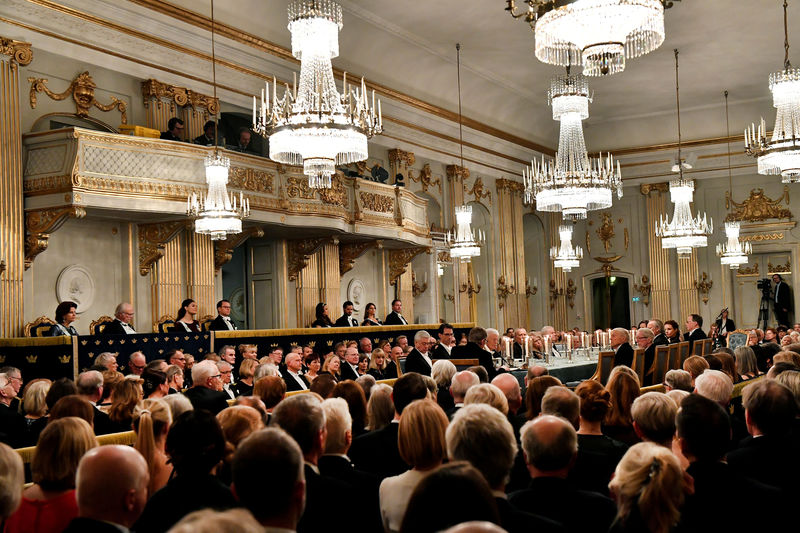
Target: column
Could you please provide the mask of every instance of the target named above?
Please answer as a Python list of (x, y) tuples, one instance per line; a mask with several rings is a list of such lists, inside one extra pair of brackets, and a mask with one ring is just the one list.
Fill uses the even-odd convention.
[(24, 322), (23, 313), (23, 284), (25, 236), (21, 137), (18, 68), (30, 64), (32, 57), (31, 44), (0, 37), (0, 310), (0, 337), (21, 336)]
[[(564, 295), (567, 284), (566, 275), (563, 270), (554, 266), (550, 260), (551, 278), (548, 288), (549, 292), (549, 301), (550, 315), (552, 318), (552, 325), (556, 331), (563, 331), (568, 328), (567, 317), (567, 304), (565, 295)], [(562, 217), (561, 213), (548, 213), (548, 231), (550, 247), (558, 247), (560, 242), (559, 227), (562, 221)]]
[[(496, 181), (500, 234), (504, 237), (500, 243), (500, 273), (501, 279), (496, 280), (498, 287), (502, 288), (498, 295), (499, 300), (498, 305), (502, 306), (502, 328), (511, 327), (521, 327), (526, 325), (527, 317), (527, 301), (525, 293), (525, 282), (526, 268), (524, 258), (524, 244), (523, 223), (524, 207), (522, 203), (523, 184), (511, 180), (499, 179)], [(506, 284), (503, 288), (501, 280)]]
[(678, 263), (679, 297), (681, 317), (675, 321), (682, 325), (684, 320), (689, 314), (700, 313), (699, 300), (699, 294), (696, 284), (698, 277), (697, 251), (693, 248), (691, 254), (688, 258), (679, 258)]
[(670, 298), (671, 284), (669, 266), (669, 250), (662, 249), (661, 238), (655, 235), (659, 217), (667, 214), (666, 209), (667, 196), (669, 192), (668, 182), (653, 184), (642, 184), (639, 191), (646, 196), (648, 245), (651, 289), (650, 300), (652, 316), (664, 320), (672, 318)]
[(215, 273), (214, 262), (214, 246), (209, 236), (195, 233), (191, 228), (186, 231), (186, 264), (187, 268), (186, 281), (186, 298), (192, 298), (197, 302), (199, 310), (198, 319), (208, 315), (216, 315), (216, 304), (214, 286)]
[[(453, 260), (454, 294), (456, 299), (455, 304), (455, 322), (472, 322), (477, 320), (477, 316), (473, 314), (473, 307), (470, 301), (474, 296), (467, 289), (470, 281), (467, 265), (454, 258)], [(450, 219), (455, 228), (455, 207), (464, 205), (464, 180), (470, 177), (470, 173), (468, 168), (455, 165), (446, 165), (446, 175), (451, 191), (452, 204), (450, 208)]]
[(182, 235), (172, 239), (165, 244), (163, 250), (163, 257), (152, 265), (151, 276), (151, 299), (153, 327), (153, 331), (157, 331), (156, 325), (163, 317), (168, 316), (174, 319), (182, 301), (187, 298), (184, 276), (183, 259), (181, 251)]

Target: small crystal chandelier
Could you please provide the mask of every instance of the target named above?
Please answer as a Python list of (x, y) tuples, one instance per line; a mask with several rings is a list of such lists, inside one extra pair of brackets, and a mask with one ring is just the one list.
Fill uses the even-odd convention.
[[(228, 234), (237, 234), (242, 232), (242, 219), (250, 215), (249, 200), (240, 192), (238, 199), (232, 194), (228, 194), (227, 187), (230, 163), (229, 158), (219, 154), (217, 143), (217, 123), (215, 114), (214, 153), (207, 156), (204, 163), (208, 189), (204, 198), (198, 197), (197, 192), (192, 192), (187, 201), (187, 215), (195, 219), (195, 233), (209, 235), (212, 240), (225, 240)], [(214, 28), (214, 8), (212, 0), (211, 5), (212, 71), (213, 75), (214, 97), (216, 102), (216, 70)]]
[(528, 7), (527, 11), (515, 13), (516, 0), (506, 0), (506, 9), (515, 18), (524, 18), (535, 32), (535, 55), (542, 62), (560, 66), (583, 65), (583, 74), (589, 76), (602, 76), (615, 74), (624, 71), (626, 58), (636, 58), (657, 49), (664, 42), (664, 6), (661, 0), (582, 0), (564, 1), (542, 0), (524, 0)]
[[(743, 243), (739, 242), (740, 224), (738, 221), (729, 221), (725, 223), (725, 231), (728, 242), (717, 244), (716, 251), (722, 265), (729, 265), (730, 269), (736, 269), (741, 265), (748, 263), (748, 255), (752, 253), (752, 245), (748, 242)], [(729, 121), (728, 108), (728, 91), (724, 90), (725, 101), (728, 160), (729, 188), (729, 197), (732, 198), (732, 186)]]
[(556, 268), (560, 268), (565, 272), (569, 272), (574, 268), (578, 268), (584, 252), (580, 246), (573, 246), (571, 241), (573, 230), (572, 226), (568, 224), (561, 224), (559, 228), (560, 243), (558, 247), (552, 247), (550, 251), (550, 257), (553, 261)]
[(762, 117), (757, 129), (754, 124), (745, 129), (745, 152), (749, 155), (757, 158), (759, 175), (781, 175), (783, 183), (800, 183), (800, 69), (792, 68), (789, 58), (787, 11), (788, 3), (784, 0), (784, 17), (785, 49), (784, 70), (769, 75), (769, 87), (773, 97), (773, 105), (777, 110), (775, 124), (771, 138), (767, 139), (766, 123)]
[(523, 171), (525, 202), (531, 205), (535, 199), (536, 210), (548, 212), (561, 212), (564, 220), (573, 220), (585, 219), (589, 210), (611, 208), (614, 191), (621, 199), (622, 189), (620, 168), (609, 152), (606, 157), (590, 158), (587, 153), (582, 127), (582, 120), (588, 118), (588, 105), (591, 100), (587, 79), (581, 75), (569, 75), (569, 68), (567, 75), (553, 79), (547, 96), (553, 110), (553, 119), (560, 121), (559, 147), (553, 164), (542, 156), (541, 162), (533, 160), (531, 166)]
[(291, 0), (288, 10), (289, 29), (292, 35), (292, 54), (301, 61), (299, 90), (296, 81), (291, 91), (287, 83), (283, 98), (278, 98), (276, 81), (273, 77), (272, 95), (268, 82), (261, 94), (260, 110), (253, 97), (253, 129), (263, 135), (269, 135), (270, 159), (280, 163), (295, 166), (302, 165), (310, 188), (330, 188), (336, 166), (366, 160), (368, 156), (367, 138), (382, 132), (382, 118), (380, 100), (376, 103), (374, 89), (370, 103), (363, 77), (358, 88), (351, 90), (344, 74), (342, 95), (338, 92), (333, 75), (331, 60), (339, 55), (338, 33), (342, 26), (342, 7), (331, 0)]
[[(693, 200), (694, 180), (686, 180), (683, 175), (683, 166), (679, 164), (679, 177), (670, 182), (670, 197), (675, 206), (672, 220), (662, 215), (660, 216), (655, 232), (656, 236), (662, 238), (662, 249), (675, 248), (679, 258), (686, 258), (690, 256), (692, 248), (707, 247), (707, 236), (712, 233), (713, 219), (709, 221), (704, 213), (694, 218), (691, 211), (691, 204)], [(680, 111), (678, 77), (678, 50), (675, 48), (676, 82), (676, 96), (678, 120), (678, 161), (681, 161), (681, 142)]]

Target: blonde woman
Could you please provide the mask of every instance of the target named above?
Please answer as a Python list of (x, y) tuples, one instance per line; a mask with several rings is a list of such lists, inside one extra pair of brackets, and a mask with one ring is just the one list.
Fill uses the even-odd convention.
[(136, 439), (134, 447), (145, 459), (149, 467), (150, 480), (148, 486), (148, 494), (152, 495), (166, 484), (172, 473), (172, 467), (166, 454), (165, 447), (167, 433), (172, 421), (171, 412), (167, 403), (159, 399), (146, 399), (141, 405), (136, 407), (133, 414), (133, 428), (136, 433)]
[(339, 356), (334, 353), (328, 355), (325, 360), (322, 367), (322, 374), (331, 374), (338, 383), (341, 363)]
[(38, 439), (39, 435), (45, 426), (47, 421), (45, 417), (47, 413), (47, 405), (45, 399), (51, 385), (51, 381), (47, 379), (37, 379), (28, 384), (24, 390), (22, 407), (25, 414), (24, 415), (27, 428), (25, 439), (25, 446), (34, 446)]
[(241, 364), (238, 371), (239, 379), (235, 386), (235, 396), (249, 396), (253, 394), (254, 380), (254, 376), (255, 370), (259, 363), (254, 359), (244, 359)]
[(142, 380), (123, 379), (115, 386), (112, 403), (109, 409), (108, 414), (111, 421), (112, 432), (124, 432), (132, 430), (133, 415), (135, 409), (143, 399)]

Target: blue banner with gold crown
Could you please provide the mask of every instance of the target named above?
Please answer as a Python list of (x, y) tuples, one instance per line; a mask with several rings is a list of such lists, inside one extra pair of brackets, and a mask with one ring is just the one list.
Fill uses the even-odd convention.
[(181, 349), (184, 353), (193, 355), (197, 361), (202, 360), (209, 351), (210, 341), (210, 332), (195, 333), (183, 332), (172, 333), (160, 333), (120, 335), (103, 335), (83, 336), (77, 337), (78, 349), (78, 366), (79, 372), (87, 369), (92, 366), (96, 358), (100, 353), (109, 352), (117, 354), (118, 370), (125, 374), (130, 373), (128, 369), (128, 361), (131, 354), (138, 351), (143, 353), (148, 362), (157, 359), (165, 359), (168, 352), (174, 349)]
[(0, 338), (0, 367), (11, 366), (19, 368), (26, 383), (35, 378), (45, 378), (55, 380), (64, 377), (72, 379), (76, 368), (75, 350), (76, 345), (72, 343), (78, 339), (69, 336), (32, 338)]

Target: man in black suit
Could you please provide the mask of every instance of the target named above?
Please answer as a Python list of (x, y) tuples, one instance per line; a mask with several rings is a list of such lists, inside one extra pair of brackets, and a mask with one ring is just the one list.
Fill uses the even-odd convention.
[(190, 401), (195, 409), (206, 409), (215, 415), (228, 406), (227, 400), (229, 396), (222, 391), (223, 385), (221, 374), (215, 362), (210, 360), (204, 360), (193, 365), (192, 372), (193, 387), (183, 393)]
[(647, 327), (652, 331), (653, 335), (653, 345), (657, 346), (670, 344), (664, 332), (664, 325), (662, 321), (654, 318), (648, 321)]
[(421, 330), (416, 333), (414, 337), (414, 347), (409, 353), (406, 359), (405, 368), (405, 372), (416, 372), (423, 375), (431, 376), (432, 368), (432, 360), (428, 354), (430, 334), (426, 330)]
[(337, 319), (334, 325), (336, 327), (358, 327), (358, 322), (352, 315), (354, 307), (353, 303), (350, 301), (345, 301), (343, 304), (343, 315)]
[(351, 346), (346, 348), (344, 360), (340, 366), (340, 381), (347, 380), (351, 380), (355, 381), (358, 377), (357, 366), (358, 368), (359, 354), (358, 350), (355, 346)]
[(142, 455), (132, 447), (120, 445), (104, 445), (89, 450), (80, 460), (75, 478), (78, 516), (71, 521), (65, 532), (70, 533), (116, 533), (129, 530), (142, 513), (148, 498), (147, 488), (149, 479), (148, 466)]
[(652, 368), (655, 357), (655, 352), (656, 346), (654, 343), (654, 336), (652, 331), (648, 328), (639, 328), (636, 333), (636, 343), (639, 349), (645, 349), (644, 358), (644, 371), (643, 369), (644, 381), (643, 386), (652, 385)]
[(633, 349), (629, 343), (629, 332), (624, 328), (615, 328), (611, 330), (610, 339), (610, 346), (615, 353), (614, 362), (614, 366), (624, 365), (632, 368), (633, 358)]
[(193, 143), (204, 146), (214, 146), (215, 142), (215, 124), (213, 120), (208, 120), (203, 127), (203, 134), (197, 137), (193, 141)]
[(286, 388), (287, 392), (302, 390), (308, 390), (310, 386), (306, 378), (299, 373), (302, 368), (302, 356), (295, 352), (290, 352), (286, 357), (286, 370), (284, 373), (283, 378), (286, 384)]
[(415, 400), (428, 398), (428, 390), (424, 380), (418, 373), (406, 373), (395, 382), (392, 392), (392, 398), (395, 409), (395, 416), (393, 421), (382, 429), (369, 432), (354, 439), (349, 456), (357, 469), (376, 475), (381, 479), (403, 473), (410, 468), (400, 456), (398, 446), (398, 431), (400, 418), (405, 407)]
[(490, 381), (498, 374), (498, 370), (495, 369), (491, 353), (485, 349), (487, 337), (487, 333), (485, 329), (480, 327), (473, 327), (468, 334), (468, 343), (462, 346), (458, 346), (453, 349), (452, 357), (456, 359), (477, 359), (480, 366), (485, 367)]
[[(302, 451), (305, 464), (304, 470), (306, 481), (306, 507), (309, 511), (304, 513), (297, 526), (297, 533), (327, 531), (331, 530), (332, 520), (342, 519), (341, 497), (353, 493), (353, 486), (320, 473), (318, 467), (319, 460), (324, 450), (326, 428), (325, 423), (325, 415), (318, 397), (310, 394), (299, 394), (284, 399), (274, 409), (271, 423), (287, 432), (297, 443)], [(357, 522), (358, 512), (353, 511), (347, 518)], [(385, 449), (376, 451), (386, 453)], [(353, 530), (362, 530), (355, 526)]]
[(391, 304), (392, 310), (387, 316), (384, 322), (384, 325), (407, 325), (408, 321), (403, 316), (401, 313), (402, 309), (402, 302), (398, 299), (394, 299)]
[(167, 131), (161, 133), (160, 139), (176, 141), (183, 142), (184, 121), (176, 117), (172, 117), (168, 122), (168, 127)]
[(231, 470), (233, 491), (240, 504), (250, 511), (257, 521), (272, 531), (295, 531), (305, 508), (306, 492), (305, 468), (303, 454), (297, 443), (284, 431), (278, 428), (266, 428), (252, 434), (239, 444), (234, 455)]
[[(735, 487), (738, 493), (747, 495), (747, 499), (759, 508), (765, 509), (778, 504), (780, 497), (778, 490), (748, 478), (746, 473), (724, 459), (729, 448), (731, 429), (727, 413), (718, 403), (697, 394), (692, 394), (683, 399), (676, 418), (678, 444), (683, 456), (690, 462), (686, 472), (694, 479), (694, 492), (687, 495), (681, 514), (679, 530), (694, 532), (709, 531), (779, 531), (777, 524), (768, 524), (781, 513), (729, 513), (731, 487)], [(789, 456), (772, 457), (762, 457), (763, 461), (771, 459), (786, 465), (792, 462), (785, 459)]]
[(452, 344), (454, 339), (454, 330), (452, 325), (448, 323), (441, 323), (437, 332), (439, 342), (433, 350), (432, 353), (432, 359), (451, 359)]
[(211, 323), (208, 330), (217, 331), (232, 331), (238, 329), (230, 317), (231, 311), (231, 302), (225, 299), (221, 299), (217, 304), (218, 315)]
[(518, 328), (514, 330), (513, 342), (512, 345), (514, 359), (523, 359), (525, 354), (524, 347), (525, 339), (527, 335), (527, 331), (523, 328)]
[(78, 394), (90, 402), (94, 408), (94, 414), (93, 427), (96, 435), (102, 435), (114, 432), (113, 425), (108, 415), (97, 407), (97, 404), (101, 399), (103, 395), (104, 379), (101, 372), (94, 370), (89, 370), (79, 374), (75, 382), (78, 390)]
[(778, 325), (789, 326), (789, 312), (791, 309), (791, 300), (790, 289), (779, 274), (774, 274), (771, 279), (775, 283), (774, 294), (774, 311)]
[(604, 533), (608, 531), (616, 515), (616, 506), (612, 500), (598, 493), (576, 489), (567, 480), (568, 474), (576, 459), (578, 450), (577, 433), (573, 426), (565, 419), (550, 415), (542, 415), (524, 424), (521, 433), (521, 443), (531, 477), (529, 488), (509, 494), (509, 502), (518, 509), (548, 518), (564, 525), (568, 531), (588, 533)]
[(9, 407), (16, 396), (12, 383), (7, 374), (4, 373), (0, 375), (0, 441), (13, 448), (23, 447), (27, 425), (25, 419), (18, 411)]
[[(517, 442), (513, 429), (501, 412), (485, 404), (466, 405), (454, 418), (447, 431), (446, 438), (449, 459), (467, 461), (481, 473), (495, 494), (503, 494), (517, 452)], [(505, 497), (494, 496), (500, 517), (500, 525), (510, 533), (537, 531), (563, 531), (562, 526), (552, 520), (528, 513), (513, 507)], [(487, 454), (485, 450), (492, 450), (492, 454)]]
[(689, 341), (689, 354), (693, 353), (693, 346), (695, 341), (707, 338), (706, 334), (702, 331), (703, 318), (697, 314), (692, 314), (688, 316), (685, 324), (686, 328), (686, 332), (684, 335), (684, 341)]
[(118, 305), (115, 311), (115, 319), (111, 322), (106, 324), (102, 332), (103, 335), (114, 335), (135, 334), (136, 332), (130, 323), (134, 316), (134, 310), (132, 304), (123, 302)]
[(454, 406), (445, 412), (451, 420), (460, 409), (464, 406), (465, 396), (469, 388), (480, 384), (480, 379), (477, 374), (468, 370), (464, 370), (456, 373), (451, 381), (450, 389), (449, 390), (454, 402)]

